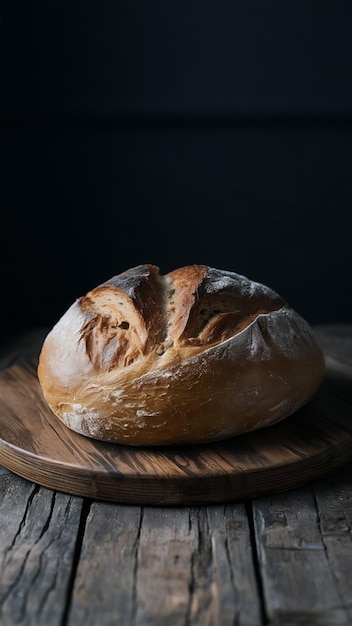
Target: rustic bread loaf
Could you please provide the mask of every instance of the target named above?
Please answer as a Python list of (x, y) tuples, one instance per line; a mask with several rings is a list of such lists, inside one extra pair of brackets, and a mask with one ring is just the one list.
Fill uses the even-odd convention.
[(142, 265), (126, 271), (92, 290), (72, 304), (45, 339), (39, 359), (38, 375), (45, 399), (55, 414), (70, 428), (84, 435), (102, 440), (131, 445), (154, 445), (208, 442), (222, 439), (272, 424), (287, 417), (308, 401), (316, 391), (324, 375), (324, 359), (308, 324), (274, 291), (241, 275), (201, 265), (186, 266), (162, 276), (155, 265)]

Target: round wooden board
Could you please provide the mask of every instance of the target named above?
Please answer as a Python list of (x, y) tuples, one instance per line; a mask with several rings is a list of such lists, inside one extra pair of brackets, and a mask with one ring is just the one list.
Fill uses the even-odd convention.
[(324, 475), (352, 459), (352, 430), (351, 405), (329, 384), (325, 383), (311, 402), (291, 417), (278, 424), (243, 436), (212, 444), (155, 448), (135, 448), (99, 442), (72, 432), (56, 418), (43, 400), (34, 363), (24, 361), (0, 372), (0, 463), (15, 473), (46, 487), (76, 495), (123, 503), (159, 505), (186, 505), (235, 501), (295, 488)]

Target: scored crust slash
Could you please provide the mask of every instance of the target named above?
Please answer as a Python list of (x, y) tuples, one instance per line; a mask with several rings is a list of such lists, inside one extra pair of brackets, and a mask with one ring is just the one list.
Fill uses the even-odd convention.
[(201, 443), (224, 439), (278, 422), (292, 414), (315, 394), (324, 376), (324, 358), (308, 323), (270, 288), (233, 272), (200, 265), (185, 266), (162, 276), (156, 266), (148, 264), (130, 269), (110, 279), (76, 300), (48, 334), (43, 344), (39, 360), (38, 375), (44, 398), (56, 416), (74, 431), (96, 439), (134, 446)]

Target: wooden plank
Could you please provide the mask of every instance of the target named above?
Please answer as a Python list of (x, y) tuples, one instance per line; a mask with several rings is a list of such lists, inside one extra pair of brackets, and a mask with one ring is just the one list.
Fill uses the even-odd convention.
[(327, 479), (315, 483), (313, 487), (316, 499), (321, 533), (329, 567), (337, 588), (341, 604), (345, 610), (352, 624), (352, 580), (351, 576), (352, 554), (352, 467), (348, 466)]
[(253, 505), (255, 530), (257, 542), (258, 558), (268, 619), (270, 624), (303, 624), (310, 626), (317, 624), (325, 626), (351, 624), (348, 610), (341, 601), (341, 596), (330, 564), (321, 532), (318, 513), (315, 504), (315, 498), (310, 488), (304, 488), (283, 496), (277, 496), (256, 500)]
[(83, 543), (74, 586), (71, 606), (68, 617), (68, 626), (75, 626), (83, 624), (85, 626), (111, 626), (133, 624), (136, 604), (136, 595), (135, 584), (137, 549), (139, 541), (142, 512), (141, 508), (137, 506), (125, 506), (93, 502), (87, 519)]
[(137, 605), (136, 624), (140, 626), (164, 623), (173, 626), (189, 623), (189, 617), (195, 582), (194, 573), (194, 554), (199, 546), (197, 534), (197, 528), (194, 517), (198, 518), (198, 511), (194, 511), (194, 516), (189, 509), (177, 509), (145, 508), (138, 550), (138, 565), (136, 573), (136, 597)]
[(60, 626), (62, 622), (70, 586), (71, 569), (74, 562), (75, 548), (83, 500), (40, 488), (11, 474), (3, 468), (0, 473), (0, 557), (1, 561), (0, 578), (0, 621), (2, 626), (12, 626), (16, 624), (25, 624), (25, 626)]
[[(209, 624), (217, 623), (221, 625), (256, 626), (262, 623), (261, 617), (262, 611), (260, 596), (256, 580), (253, 551), (246, 510), (243, 504), (231, 504), (224, 507), (220, 506), (207, 507), (206, 512), (206, 532), (209, 537), (212, 566), (212, 582), (211, 586), (213, 610), (217, 619)], [(200, 605), (206, 601), (209, 590), (208, 586), (204, 584), (203, 589), (204, 599), (196, 604)], [(200, 612), (199, 626), (205, 623)]]
[[(157, 626), (162, 623), (171, 626), (211, 626), (233, 626), (261, 626), (260, 607), (251, 555), (250, 540), (247, 517), (243, 505), (219, 506), (208, 508), (173, 508), (120, 506), (106, 503), (93, 503), (88, 518), (69, 616), (69, 626), (80, 624), (112, 626), (118, 624), (138, 626)], [(99, 598), (98, 609), (93, 609), (91, 597)]]

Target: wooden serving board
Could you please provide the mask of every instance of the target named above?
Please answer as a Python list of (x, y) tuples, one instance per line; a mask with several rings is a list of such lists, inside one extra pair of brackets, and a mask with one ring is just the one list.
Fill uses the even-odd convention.
[(187, 446), (136, 448), (99, 442), (72, 432), (55, 417), (44, 401), (37, 377), (35, 363), (31, 361), (22, 361), (0, 372), (0, 463), (18, 475), (52, 489), (91, 498), (123, 503), (161, 505), (184, 505), (236, 501), (295, 488), (324, 475), (352, 459), (352, 407), (348, 398), (340, 396), (333, 383), (326, 381), (312, 401), (288, 419), (268, 428), (218, 443)]

